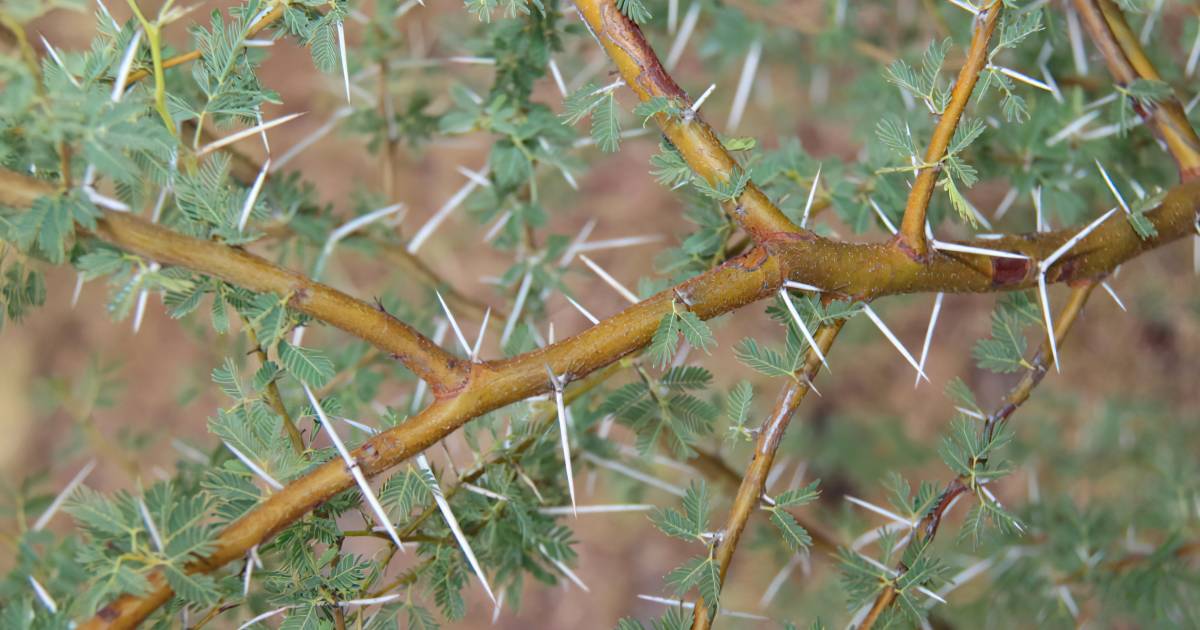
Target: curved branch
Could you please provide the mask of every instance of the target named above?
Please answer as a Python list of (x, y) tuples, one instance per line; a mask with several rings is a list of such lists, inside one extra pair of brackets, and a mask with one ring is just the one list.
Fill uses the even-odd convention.
[[(685, 107), (691, 107), (691, 101), (666, 70), (638, 27), (621, 13), (613, 0), (576, 0), (575, 4), (586, 25), (616, 65), (623, 79), (642, 102), (662, 96)], [(696, 113), (689, 109), (679, 121), (665, 114), (657, 114), (656, 119), (663, 133), (679, 152), (694, 172), (712, 184), (728, 181), (739, 167), (710, 126)], [(777, 232), (795, 232), (800, 230), (750, 181), (735, 204), (725, 204), (741, 227), (758, 242)]]
[[(254, 291), (274, 293), (288, 298), (289, 307), (341, 329), (393, 355), (422, 379), (428, 382), (435, 393), (442, 395), (457, 388), (466, 378), (466, 367), (460, 360), (443, 350), (412, 327), (373, 306), (296, 272), (285, 269), (242, 249), (182, 235), (169, 229), (128, 213), (106, 211), (98, 221), (96, 236), (123, 249), (164, 264), (185, 267)], [(19, 207), (31, 205), (39, 197), (56, 193), (48, 183), (0, 169), (0, 204)]]
[[(810, 389), (811, 379), (815, 378), (822, 364), (821, 356), (810, 348), (801, 371), (779, 394), (774, 408), (762, 425), (752, 459), (746, 470), (734, 499), (725, 527), (721, 531), (721, 541), (716, 553), (720, 583), (723, 584), (738, 543), (750, 516), (759, 505), (765, 492), (766, 482), (785, 431), (792, 417)], [(823, 354), (828, 352), (846, 320), (838, 320), (820, 328), (814, 336)], [(702, 597), (697, 600), (694, 612), (693, 630), (708, 630), (712, 616)]]
[(966, 60), (959, 73), (951, 95), (951, 100), (934, 129), (925, 157), (925, 165), (919, 171), (908, 196), (900, 228), (898, 243), (909, 248), (917, 258), (926, 257), (928, 250), (925, 236), (926, 214), (937, 179), (941, 172), (940, 163), (946, 153), (972, 94), (981, 72), (988, 62), (988, 46), (1003, 8), (1003, 2), (995, 1), (990, 8), (982, 9), (975, 21), (976, 25)]

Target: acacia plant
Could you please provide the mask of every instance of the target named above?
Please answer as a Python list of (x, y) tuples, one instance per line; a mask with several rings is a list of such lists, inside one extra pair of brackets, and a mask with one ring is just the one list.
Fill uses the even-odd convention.
[[(81, 286), (104, 280), (114, 320), (166, 311), (225, 358), (203, 367), (225, 402), (208, 413), (209, 440), (190, 443), (159, 433), (181, 453), (175, 470), (156, 479), (127, 464), (129, 488), (108, 494), (89, 489), (87, 456), (45, 465), (70, 483), (8, 480), (9, 570), (0, 587), (0, 627), (168, 627), (421, 628), (509, 613), (542, 582), (584, 584), (577, 561), (576, 519), (650, 519), (664, 535), (639, 544), (688, 546), (691, 559), (663, 568), (658, 620), (591, 618), (590, 626), (689, 628), (743, 624), (887, 626), (1200, 626), (1198, 511), (1195, 411), (1115, 398), (1085, 413), (1084, 440), (1068, 441), (1054, 411), (1017, 422), (1044, 377), (1082, 369), (1090, 350), (1067, 340), (1093, 296), (1116, 293), (1120, 265), (1200, 232), (1200, 141), (1189, 118), (1200, 40), (1193, 6), (1159, 0), (812, 2), (678, 0), (466, 0), (466, 7), (424, 6), (420, 1), (250, 0), (201, 18), (171, 0), (82, 7), (96, 16), (92, 44), (76, 51), (35, 35), (75, 3), (4, 0), (0, 111), (0, 240), (5, 326), (18, 325), (46, 301), (49, 268), (71, 265)], [(996, 294), (990, 334), (969, 350), (979, 367), (947, 382), (940, 441), (922, 446), (880, 420), (838, 427), (837, 400), (823, 399), (820, 423), (791, 422), (819, 385), (856, 379), (856, 355), (873, 345), (894, 346), (916, 373), (915, 398), (941, 397), (925, 374), (945, 293)], [(572, 200), (599, 191), (588, 175), (649, 140), (659, 146), (643, 170), (619, 174), (622, 188), (649, 174), (667, 190), (653, 204), (624, 197), (613, 224), (688, 221), (672, 247), (655, 234), (592, 238), (597, 216), (580, 216)], [(279, 49), (311, 49), (313, 80), (349, 102), (285, 153), (277, 139), (296, 116), (261, 66)], [(401, 169), (456, 138), (485, 143), (486, 162), (461, 169), (462, 187), (434, 212), (416, 207)], [(299, 150), (320, 153), (330, 130), (347, 132), (380, 168), (347, 199), (322, 198), (317, 174), (287, 169)], [(845, 130), (844, 147), (815, 152), (795, 138), (765, 141), (733, 134), (748, 115), (777, 122), (813, 117)], [(437, 243), (475, 250), (481, 236), (505, 267), (486, 290), (468, 289), (454, 264), (421, 259)], [(663, 246), (632, 289), (597, 264), (606, 248)], [(923, 340), (893, 333), (880, 316), (914, 293), (933, 308)], [(361, 298), (341, 289), (353, 264), (395, 271)], [(768, 322), (733, 344), (714, 334), (747, 329), (720, 316), (765, 307)], [(102, 462), (132, 447), (89, 433), (84, 442)], [(734, 581), (780, 571), (768, 586), (751, 592)], [(781, 483), (783, 456), (812, 464)], [(736, 561), (755, 552), (767, 571)], [(703, 365), (737, 357), (714, 375)], [(622, 615), (651, 611), (632, 599)]]

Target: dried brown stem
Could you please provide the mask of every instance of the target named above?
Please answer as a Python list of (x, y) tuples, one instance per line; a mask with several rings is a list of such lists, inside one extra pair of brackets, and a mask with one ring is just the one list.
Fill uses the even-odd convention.
[(991, 6), (980, 11), (965, 62), (961, 69), (951, 94), (950, 102), (936, 126), (927, 149), (924, 162), (917, 175), (907, 199), (898, 237), (898, 244), (908, 249), (918, 258), (924, 258), (929, 251), (925, 236), (926, 215), (938, 177), (942, 171), (940, 164), (945, 155), (972, 94), (980, 73), (988, 62), (990, 40), (998, 22), (1004, 5), (997, 0)]
[[(820, 356), (810, 348), (802, 369), (781, 391), (771, 412), (763, 421), (752, 459), (744, 473), (725, 525), (721, 532), (721, 539), (716, 554), (721, 585), (725, 583), (725, 578), (742, 534), (751, 515), (761, 502), (765, 491), (766, 482), (785, 431), (792, 417), (811, 387), (810, 383), (822, 366)], [(839, 320), (821, 327), (815, 334), (815, 338), (823, 353), (827, 354), (845, 321)], [(702, 597), (697, 600), (694, 610), (693, 630), (707, 630), (710, 626), (713, 614)]]

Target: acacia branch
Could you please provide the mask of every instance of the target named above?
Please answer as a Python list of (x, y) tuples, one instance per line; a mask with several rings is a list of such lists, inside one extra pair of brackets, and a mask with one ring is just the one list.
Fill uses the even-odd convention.
[[(578, 334), (548, 347), (505, 360), (463, 365), (401, 322), (335, 290), (275, 266), (258, 257), (221, 244), (183, 236), (130, 214), (103, 212), (96, 235), (117, 246), (158, 261), (217, 276), (256, 291), (292, 295), (293, 307), (344, 329), (384, 348), (400, 350), (412, 367), (436, 382), (453, 383), (466, 376), (456, 391), (445, 390), (426, 410), (360, 446), (354, 454), (363, 471), (372, 476), (413, 456), (484, 413), (550, 390), (545, 367), (576, 380), (645, 346), (679, 296), (686, 296), (695, 314), (706, 320), (774, 294), (786, 278), (824, 287), (836, 295), (865, 298), (895, 293), (930, 292), (989, 292), (1026, 288), (1035, 284), (1036, 260), (1050, 254), (1074, 233), (1061, 231), (986, 241), (988, 248), (1007, 248), (1031, 256), (1031, 260), (992, 259), (982, 256), (936, 254), (928, 263), (918, 263), (890, 244), (844, 244), (806, 233), (773, 235), (747, 253), (641, 302)], [(1173, 187), (1158, 208), (1146, 214), (1159, 234), (1143, 241), (1125, 221), (1110, 221), (1093, 232), (1046, 272), (1048, 281), (1059, 282), (1099, 277), (1135, 255), (1190, 234), (1200, 206), (1200, 181)], [(355, 483), (341, 461), (336, 459), (295, 480), (221, 533), (214, 553), (191, 566), (192, 571), (211, 571), (240, 556), (330, 497)], [(85, 628), (131, 627), (168, 600), (172, 592), (160, 575), (152, 580), (153, 590), (142, 597), (124, 596), (103, 609)], [(29, 206), (35, 198), (53, 192), (48, 183), (0, 170), (0, 205)]]
[[(185, 267), (257, 292), (273, 293), (287, 298), (289, 307), (341, 329), (393, 355), (422, 379), (428, 381), (433, 392), (440, 396), (458, 387), (466, 377), (467, 369), (460, 360), (443, 350), (412, 327), (373, 306), (296, 272), (277, 266), (262, 258), (238, 248), (182, 235), (162, 226), (128, 213), (105, 211), (97, 222), (96, 236), (125, 250), (164, 264)], [(54, 188), (45, 182), (0, 169), (0, 205), (28, 207), (39, 197), (55, 194)]]
[[(986, 418), (982, 432), (989, 438), (1006, 423), (1011, 416), (1030, 396), (1035, 387), (1043, 380), (1049, 369), (1047, 358), (1051, 353), (1050, 341), (1046, 339), (1030, 363), (1031, 367), (995, 410)], [(977, 482), (966, 476), (959, 476), (950, 482), (915, 528), (913, 541), (908, 544), (921, 548), (931, 543), (936, 535), (946, 513), (957, 498), (962, 494), (973, 491)], [(1055, 326), (1054, 337), (1060, 346), (1098, 283), (1088, 282), (1074, 288), (1067, 303)], [(879, 594), (858, 630), (870, 630), (898, 596), (896, 588), (889, 584)], [(893, 582), (899, 579), (906, 568), (899, 566)]]
[[(729, 181), (741, 167), (724, 147), (714, 131), (691, 107), (692, 101), (668, 73), (638, 27), (618, 10), (614, 0), (575, 0), (575, 4), (584, 21), (616, 66), (625, 82), (643, 102), (660, 96), (687, 108), (680, 119), (661, 113), (655, 117), (663, 133), (695, 173), (713, 185)], [(760, 242), (774, 233), (788, 233), (800, 231), (763, 192), (750, 181), (735, 203), (726, 203), (726, 208), (745, 231)]]
[[(762, 423), (752, 459), (744, 473), (725, 525), (721, 532), (720, 543), (716, 552), (720, 584), (724, 584), (726, 575), (741, 536), (751, 515), (763, 499), (766, 483), (783, 435), (795, 412), (811, 388), (811, 379), (815, 378), (822, 365), (821, 354), (827, 354), (846, 320), (838, 320), (820, 328), (815, 334), (815, 339), (822, 351), (820, 355), (811, 348), (807, 353), (804, 366), (783, 389), (777, 398), (774, 409)], [(697, 601), (694, 610), (693, 630), (707, 630), (710, 626), (713, 612), (705, 604), (701, 596)]]
[(916, 258), (924, 258), (929, 251), (925, 236), (926, 214), (938, 177), (942, 171), (940, 164), (945, 155), (972, 94), (980, 73), (988, 62), (990, 40), (998, 22), (1003, 6), (1002, 2), (996, 0), (989, 8), (981, 9), (975, 21), (975, 28), (966, 60), (959, 73), (951, 95), (951, 100), (935, 128), (925, 155), (925, 163), (921, 166), (908, 196), (898, 236), (898, 244), (911, 250)]
[[(1109, 0), (1074, 0), (1074, 5), (1093, 43), (1101, 53), (1115, 81), (1122, 86), (1127, 86), (1138, 79), (1161, 81), (1160, 76), (1126, 22), (1120, 9)], [(1200, 176), (1200, 140), (1189, 121), (1179, 100), (1173, 95), (1157, 102), (1145, 102), (1134, 99), (1132, 106), (1150, 125), (1155, 134), (1164, 141), (1178, 165), (1181, 181), (1187, 181)]]

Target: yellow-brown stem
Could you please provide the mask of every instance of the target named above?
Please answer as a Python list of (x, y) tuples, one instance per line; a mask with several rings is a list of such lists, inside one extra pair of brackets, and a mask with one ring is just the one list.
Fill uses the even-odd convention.
[[(1120, 9), (1109, 0), (1074, 0), (1074, 5), (1089, 36), (1104, 58), (1111, 74), (1118, 85), (1127, 86), (1138, 79), (1161, 80), (1160, 76), (1126, 22)], [(1148, 119), (1149, 126), (1165, 143), (1179, 168), (1181, 180), (1186, 181), (1200, 176), (1200, 140), (1176, 96), (1172, 95), (1156, 103), (1135, 103), (1133, 107)]]
[[(679, 152), (694, 172), (712, 184), (726, 182), (741, 168), (722, 144), (713, 129), (696, 113), (691, 111), (692, 100), (675, 82), (663, 66), (638, 27), (619, 11), (614, 0), (574, 0), (579, 13), (615, 64), (625, 82), (642, 101), (663, 97), (687, 109), (682, 117), (676, 118), (663, 114), (656, 115), (656, 119), (663, 133)], [(726, 204), (727, 210), (756, 241), (766, 240), (773, 233), (800, 231), (751, 181), (735, 203)]]
[[(721, 539), (716, 554), (720, 583), (724, 584), (725, 578), (741, 536), (751, 515), (761, 503), (768, 477), (785, 430), (798, 407), (810, 389), (810, 383), (822, 366), (820, 356), (810, 348), (803, 367), (778, 395), (774, 408), (761, 425), (752, 459), (744, 473), (725, 525), (721, 532)], [(823, 354), (827, 354), (843, 325), (844, 319), (818, 328), (815, 339)], [(708, 630), (713, 616), (702, 597), (697, 600), (694, 612), (693, 630)]]
[(925, 235), (926, 214), (938, 177), (941, 172), (940, 162), (944, 157), (970, 99), (981, 72), (988, 62), (990, 40), (999, 20), (1003, 4), (997, 1), (987, 8), (980, 11), (965, 62), (958, 75), (949, 104), (943, 113), (935, 128), (925, 155), (925, 164), (919, 171), (908, 196), (899, 232), (899, 242), (910, 250), (915, 257), (924, 258), (928, 251)]

